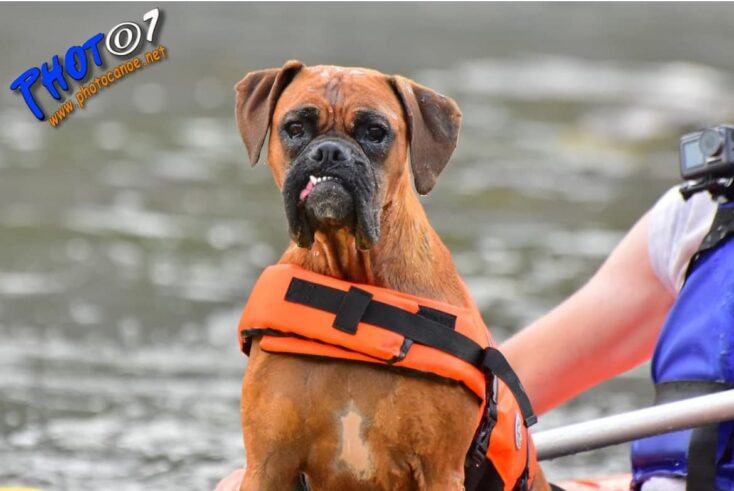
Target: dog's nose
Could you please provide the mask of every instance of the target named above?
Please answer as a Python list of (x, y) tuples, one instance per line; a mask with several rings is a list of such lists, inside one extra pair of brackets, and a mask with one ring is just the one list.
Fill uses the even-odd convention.
[(338, 143), (331, 141), (326, 141), (318, 144), (309, 152), (309, 158), (315, 163), (322, 164), (329, 162), (341, 162), (347, 160), (347, 154), (348, 150)]

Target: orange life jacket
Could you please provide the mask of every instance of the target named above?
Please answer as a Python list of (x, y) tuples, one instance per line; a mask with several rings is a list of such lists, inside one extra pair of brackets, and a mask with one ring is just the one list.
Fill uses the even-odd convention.
[(351, 283), (308, 271), (294, 265), (280, 264), (266, 268), (252, 290), (239, 324), (239, 343), (244, 352), (249, 354), (249, 342), (254, 337), (260, 337), (260, 347), (263, 351), (351, 360), (391, 366), (441, 377), (461, 383), (481, 400), (476, 436), (467, 454), (465, 489), (502, 489), (506, 491), (526, 490), (533, 481), (537, 465), (534, 447), (527, 428), (536, 420), (521, 384), (500, 352), (493, 347), (494, 343), (476, 307), (463, 308), (375, 286)]

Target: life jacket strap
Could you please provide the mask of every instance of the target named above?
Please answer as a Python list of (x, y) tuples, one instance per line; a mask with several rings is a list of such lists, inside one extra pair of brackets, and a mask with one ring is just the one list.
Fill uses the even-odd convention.
[(519, 378), (502, 353), (494, 347), (488, 347), (485, 351), (482, 367), (485, 371), (494, 375), (503, 381), (512, 392), (520, 408), (523, 418), (525, 426), (528, 428), (537, 423), (537, 419), (528, 396)]
[(486, 392), (487, 396), (483, 414), (471, 444), (465, 460), (465, 476), (464, 487), (466, 491), (477, 491), (483, 489), (503, 489), (502, 480), (493, 464), (486, 458), (492, 432), (498, 421), (498, 380), (497, 376), (489, 375)]
[[(520, 380), (502, 353), (498, 350), (490, 346), (485, 351), (481, 366), (487, 377), (488, 382), (486, 392), (487, 396), (485, 410), (465, 461), (465, 490), (470, 491), (476, 491), (484, 489), (502, 489), (501, 480), (492, 463), (486, 459), (492, 431), (497, 423), (498, 387), (498, 380), (502, 380), (512, 393), (522, 414), (525, 428), (524, 438), (528, 439), (528, 428), (537, 422), (537, 417), (534, 413), (528, 396)], [(513, 491), (528, 491), (530, 483), (530, 443), (526, 447), (526, 463), (523, 471), (513, 486)]]
[(711, 424), (709, 425), (695, 428), (692, 432), (690, 437), (688, 451), (688, 471), (686, 481), (686, 491), (709, 491), (717, 489), (715, 483), (717, 463), (717, 453), (719, 433), (719, 424)]
[[(352, 334), (356, 333), (360, 321), (395, 332), (415, 342), (438, 349), (463, 360), (479, 368), (484, 358), (484, 349), (470, 338), (435, 320), (437, 316), (434, 308), (432, 314), (412, 313), (402, 309), (373, 299), (371, 293), (353, 286), (348, 292), (294, 277), (291, 281), (285, 296), (285, 300), (335, 314), (333, 327)], [(449, 319), (453, 315), (442, 312), (444, 318)]]
[(658, 405), (714, 393), (720, 392), (734, 388), (734, 384), (727, 383), (710, 380), (678, 380), (672, 381), (660, 382), (655, 385), (655, 396), (654, 405)]
[[(717, 454), (719, 434), (719, 424), (713, 424), (693, 429), (690, 437), (688, 449), (688, 470), (686, 482), (686, 491), (710, 491), (716, 489), (715, 481), (717, 464)], [(730, 384), (707, 380), (678, 380), (658, 383), (655, 387), (655, 405), (662, 404), (713, 393), (719, 392), (733, 388), (734, 386)]]
[(699, 248), (690, 260), (686, 271), (685, 278), (687, 279), (693, 271), (697, 262), (705, 253), (714, 249), (734, 234), (734, 202), (719, 205), (710, 229), (704, 238)]
[[(516, 375), (503, 355), (497, 349), (489, 347), (485, 352), (485, 357), (482, 364), (488, 379), (486, 392), (487, 396), (484, 412), (465, 460), (465, 491), (478, 491), (488, 489), (503, 489), (502, 480), (493, 464), (486, 457), (490, 442), (492, 431), (497, 424), (499, 380), (502, 380), (513, 393), (523, 414), (525, 425), (525, 433), (524, 438), (528, 439), (528, 433), (527, 428), (536, 422), (537, 418), (534, 414), (528, 398)], [(526, 446), (526, 460), (524, 469), (513, 486), (513, 491), (528, 491), (530, 484), (530, 442)]]

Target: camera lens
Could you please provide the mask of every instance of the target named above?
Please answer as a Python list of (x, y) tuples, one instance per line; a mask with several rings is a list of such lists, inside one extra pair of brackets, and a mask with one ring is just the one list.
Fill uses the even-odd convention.
[(718, 154), (721, 150), (724, 139), (722, 134), (716, 129), (709, 128), (702, 132), (699, 142), (699, 146), (704, 156), (708, 157), (712, 157)]

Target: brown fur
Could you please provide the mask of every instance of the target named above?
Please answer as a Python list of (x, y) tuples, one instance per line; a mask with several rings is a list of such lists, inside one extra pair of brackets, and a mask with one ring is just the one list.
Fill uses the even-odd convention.
[[(242, 491), (293, 491), (299, 473), (306, 473), (312, 490), (462, 490), (464, 457), (475, 431), (479, 401), (468, 390), (452, 384), (398, 374), (383, 368), (362, 364), (265, 353), (254, 342), (242, 389), (242, 422), (248, 462)], [(319, 132), (348, 133), (357, 109), (374, 108), (387, 116), (398, 131), (384, 166), (379, 242), (367, 251), (358, 250), (354, 236), (344, 229), (326, 233), (317, 231), (313, 246), (308, 250), (291, 243), (279, 263), (290, 263), (333, 277), (385, 287), (458, 305), (469, 305), (449, 252), (429, 223), (411, 183), (409, 149), (411, 154), (416, 187), (422, 192), (429, 192), (454, 147), (443, 144), (458, 127), (460, 114), (452, 101), (410, 81), (369, 70), (322, 66), (304, 67), (298, 62), (289, 62), (283, 69), (254, 72), (238, 84), (237, 119), (252, 160), (256, 162), (268, 125), (276, 129), (285, 111), (307, 103), (320, 108)], [(271, 132), (267, 158), (277, 186), (281, 188), (289, 161), (277, 134)], [(441, 110), (456, 119), (436, 129)], [(533, 489), (547, 489), (541, 476)], [(254, 104), (247, 94), (256, 94), (261, 102)], [(427, 100), (436, 104), (419, 107)]]

